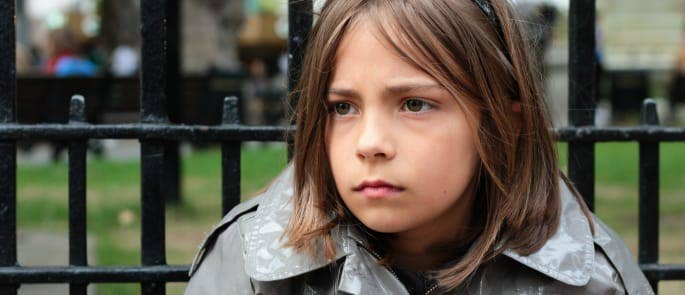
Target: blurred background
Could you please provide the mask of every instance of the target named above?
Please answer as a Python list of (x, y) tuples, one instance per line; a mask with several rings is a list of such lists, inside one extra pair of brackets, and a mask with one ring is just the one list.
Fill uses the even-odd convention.
[[(17, 120), (24, 124), (68, 122), (68, 99), (75, 93), (85, 95), (87, 120), (95, 125), (139, 122), (140, 18), (139, 0), (16, 0), (18, 97)], [(216, 125), (220, 123), (223, 98), (230, 95), (239, 97), (241, 122), (248, 125), (282, 125), (286, 123), (287, 61), (287, 0), (180, 0), (180, 40), (178, 94), (168, 100), (171, 121), (180, 124)], [(685, 123), (685, 0), (597, 0), (596, 39), (598, 105), (595, 123), (599, 126), (630, 126), (639, 124), (639, 110), (642, 100), (647, 97), (656, 99), (662, 125), (682, 127)], [(136, 140), (100, 140), (89, 142), (88, 179), (88, 211), (89, 261), (91, 265), (137, 265), (140, 261), (140, 152)], [(68, 222), (66, 143), (56, 142), (22, 141), (18, 158), (18, 193), (19, 260), (22, 265), (67, 265)], [(167, 206), (167, 259), (169, 264), (189, 264), (205, 232), (220, 219), (221, 171), (219, 146), (188, 142), (181, 144), (181, 198)], [(530, 34), (545, 82), (545, 94), (556, 127), (567, 126), (568, 82), (568, 0), (515, 0)], [(596, 174), (597, 214), (622, 235), (633, 252), (637, 250), (638, 143), (597, 143)], [(685, 161), (685, 143), (660, 143), (661, 202), (660, 263), (685, 263)], [(248, 143), (243, 144), (241, 186), (243, 199), (250, 198), (286, 165), (286, 150), (282, 143)], [(93, 284), (88, 291), (94, 294), (139, 294), (138, 284)], [(67, 285), (23, 285), (20, 294), (67, 294)], [(663, 281), (659, 284), (662, 294), (678, 294), (685, 290), (685, 283)], [(167, 287), (169, 294), (181, 294), (185, 284), (173, 283)], [(566, 143), (558, 144), (561, 165), (566, 166)], [(315, 10), (323, 2), (315, 1)]]

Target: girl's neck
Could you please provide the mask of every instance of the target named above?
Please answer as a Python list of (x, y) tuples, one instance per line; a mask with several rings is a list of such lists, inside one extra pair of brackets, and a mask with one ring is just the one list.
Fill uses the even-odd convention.
[(465, 253), (473, 240), (474, 235), (471, 229), (465, 227), (460, 234), (452, 237), (458, 237), (450, 241), (445, 240), (437, 241), (430, 239), (425, 235), (412, 237), (397, 237), (391, 241), (392, 265), (403, 268), (421, 271), (433, 270), (448, 262), (459, 258)]
[(455, 205), (454, 210), (448, 210), (449, 218), (438, 218), (439, 222), (434, 222), (409, 231), (396, 234), (390, 242), (390, 248), (393, 265), (403, 268), (418, 270), (432, 270), (463, 255), (466, 251), (477, 234), (473, 226), (472, 214), (474, 207), (475, 189), (471, 186), (464, 195)]

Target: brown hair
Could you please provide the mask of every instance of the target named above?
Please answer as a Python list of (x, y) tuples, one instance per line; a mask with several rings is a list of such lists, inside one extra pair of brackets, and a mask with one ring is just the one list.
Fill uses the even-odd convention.
[[(525, 256), (539, 249), (556, 230), (560, 219), (559, 173), (550, 122), (541, 92), (541, 78), (534, 63), (520, 22), (512, 7), (505, 1), (489, 1), (498, 22), (494, 22), (471, 0), (400, 0), (328, 0), (324, 6), (316, 24), (311, 32), (300, 81), (293, 95), (299, 96), (295, 117), (297, 125), (293, 158), (295, 170), (293, 210), (286, 232), (287, 246), (314, 256), (322, 252), (328, 258), (335, 257), (335, 244), (330, 231), (338, 225), (355, 220), (347, 210), (336, 189), (325, 147), (325, 134), (328, 115), (325, 99), (337, 48), (347, 29), (360, 17), (376, 27), (384, 40), (407, 61), (433, 77), (455, 97), (465, 110), (476, 138), (476, 146), (480, 159), (474, 222), (479, 231), (467, 253), (454, 265), (434, 273), (442, 288), (453, 289), (460, 285), (483, 264), (507, 249), (512, 249)], [(512, 99), (521, 103), (520, 115), (513, 113), (511, 105)]]

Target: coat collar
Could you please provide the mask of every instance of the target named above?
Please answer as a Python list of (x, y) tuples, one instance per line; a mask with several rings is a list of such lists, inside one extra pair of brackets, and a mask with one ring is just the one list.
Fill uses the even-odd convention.
[(574, 195), (563, 180), (560, 180), (560, 188), (562, 211), (559, 225), (555, 234), (537, 251), (527, 256), (523, 256), (510, 249), (505, 250), (503, 254), (545, 275), (569, 285), (582, 286), (588, 284), (594, 269), (594, 242), (589, 223)]
[[(337, 243), (337, 257), (331, 261), (321, 257), (312, 258), (302, 253), (295, 252), (290, 248), (282, 247), (283, 241), (282, 236), (292, 211), (293, 179), (293, 168), (290, 164), (262, 196), (256, 213), (240, 224), (244, 239), (246, 273), (252, 278), (258, 281), (272, 281), (286, 279), (324, 267), (343, 257), (348, 256), (343, 267), (343, 280), (347, 271), (358, 272), (363, 259), (355, 238), (355, 231), (345, 227), (337, 227), (332, 234)], [(589, 224), (574, 196), (564, 182), (560, 180), (562, 214), (557, 232), (538, 251), (526, 256), (521, 255), (510, 249), (505, 250), (503, 254), (520, 263), (549, 277), (569, 285), (580, 286), (587, 284), (594, 269), (594, 244)], [(364, 268), (370, 268), (367, 264)]]
[(283, 235), (292, 211), (293, 181), (293, 168), (290, 164), (271, 185), (267, 191), (260, 195), (259, 207), (254, 215), (239, 223), (243, 236), (246, 273), (252, 278), (259, 281), (270, 281), (279, 280), (299, 275), (325, 266), (349, 254), (351, 250), (349, 243), (352, 241), (343, 238), (339, 228), (335, 229), (333, 233), (334, 239), (337, 243), (337, 257), (332, 260), (326, 260), (323, 256), (312, 258), (303, 253), (299, 253), (287, 247), (281, 247), (284, 242)]

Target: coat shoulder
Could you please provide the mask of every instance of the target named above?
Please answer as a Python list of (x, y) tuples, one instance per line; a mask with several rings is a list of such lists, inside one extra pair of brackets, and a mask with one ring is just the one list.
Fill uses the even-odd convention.
[[(516, 290), (515, 294), (537, 294), (541, 293), (566, 294), (655, 294), (621, 237), (594, 215), (590, 213), (594, 227), (594, 235), (590, 230), (590, 225), (586, 222), (580, 223), (576, 221), (587, 221), (587, 217), (579, 210), (571, 211), (574, 199), (567, 198), (566, 206), (558, 232), (540, 250), (527, 256), (513, 255), (507, 252), (490, 262), (485, 264), (481, 270), (476, 289), (487, 294), (511, 294), (511, 290)], [(564, 280), (568, 277), (582, 277), (584, 280)], [(581, 239), (572, 239), (579, 236), (588, 237)], [(569, 274), (562, 277), (557, 273)], [(581, 228), (588, 228), (580, 232)], [(577, 247), (581, 243), (583, 247)]]
[(620, 278), (626, 294), (654, 294), (654, 293), (648, 281), (636, 262), (635, 258), (619, 235), (610, 228), (596, 216), (592, 214), (593, 222), (595, 226), (595, 230), (594, 241), (595, 245), (601, 252), (604, 257), (604, 263), (596, 263), (596, 273), (600, 267), (610, 268), (615, 272), (615, 276)]
[[(189, 276), (192, 277), (204, 260), (208, 253), (212, 250), (222, 234), (229, 231), (227, 230), (232, 227), (237, 234), (238, 230), (237, 221), (242, 217), (255, 212), (260, 204), (262, 198), (261, 194), (237, 205), (225, 215), (219, 223), (218, 223), (206, 234), (204, 239), (198, 248), (189, 271)], [(236, 243), (237, 241), (232, 242)]]
[(509, 257), (501, 255), (482, 267), (475, 276), (476, 280), (469, 283), (468, 288), (472, 293), (481, 294), (625, 294), (629, 295), (636, 294), (654, 294), (636, 264), (630, 269), (623, 268), (611, 258), (614, 254), (610, 254), (595, 242), (593, 270), (587, 283), (579, 286), (570, 285), (532, 269)]
[(241, 210), (242, 214), (233, 215), (233, 218), (219, 224), (220, 225), (211, 232), (208, 237), (201, 247), (198, 257), (192, 267), (192, 276), (185, 290), (185, 295), (209, 295), (228, 294), (251, 295), (255, 294), (253, 283), (249, 277), (244, 273), (244, 250), (243, 245), (240, 241), (242, 234), (238, 225), (241, 218), (251, 211), (248, 210)]

